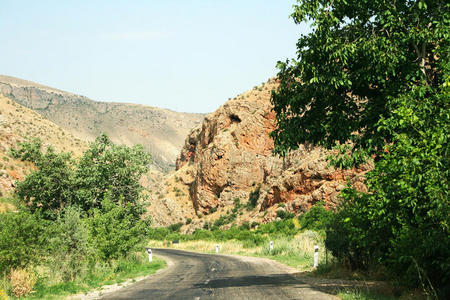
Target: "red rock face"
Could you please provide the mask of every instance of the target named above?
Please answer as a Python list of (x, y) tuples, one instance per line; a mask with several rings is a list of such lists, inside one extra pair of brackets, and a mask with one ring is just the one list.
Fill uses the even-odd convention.
[(194, 128), (188, 137), (177, 161), (177, 170), (188, 163), (193, 165), (194, 179), (190, 186), (190, 195), (197, 212), (206, 213), (213, 207), (232, 205), (234, 199), (239, 198), (243, 203), (249, 199), (249, 194), (256, 186), (260, 186), (260, 196), (257, 205), (260, 211), (266, 210), (278, 203), (285, 203), (286, 210), (298, 212), (307, 210), (310, 206), (319, 201), (324, 201), (327, 207), (334, 207), (338, 201), (338, 194), (348, 180), (364, 189), (363, 175), (366, 170), (352, 170), (346, 171), (327, 168), (326, 156), (331, 154), (323, 149), (301, 146), (284, 159), (273, 155), (274, 143), (269, 134), (275, 127), (275, 116), (270, 101), (270, 91), (276, 87), (276, 82), (272, 80), (264, 85), (243, 94), (227, 102), (216, 111), (205, 118), (201, 127)]

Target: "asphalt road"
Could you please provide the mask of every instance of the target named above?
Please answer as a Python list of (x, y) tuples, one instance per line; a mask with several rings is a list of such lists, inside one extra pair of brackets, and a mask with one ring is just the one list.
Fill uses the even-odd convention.
[(202, 254), (170, 249), (154, 249), (153, 254), (167, 260), (169, 265), (166, 269), (148, 278), (109, 294), (105, 294), (101, 299), (212, 299), (250, 299), (254, 300), (265, 299), (336, 299), (336, 297), (322, 292), (290, 274), (286, 269), (281, 268), (279, 264), (265, 259), (238, 257), (234, 256)]

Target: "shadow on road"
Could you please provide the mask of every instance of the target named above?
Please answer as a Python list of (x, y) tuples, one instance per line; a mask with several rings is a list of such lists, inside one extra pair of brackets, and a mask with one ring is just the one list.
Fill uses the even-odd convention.
[(213, 279), (206, 283), (196, 284), (192, 287), (199, 288), (211, 288), (209, 289), (240, 287), (258, 286), (281, 287), (285, 287), (289, 286), (294, 289), (308, 288), (329, 294), (335, 295), (340, 291), (357, 288), (365, 290), (369, 290), (376, 289), (379, 285), (378, 283), (361, 281), (330, 279), (325, 279), (286, 274), (270, 274), (272, 275), (256, 276), (226, 277)]
[(211, 280), (206, 284), (198, 284), (194, 285), (195, 287), (210, 288), (222, 288), (235, 287), (258, 286), (278, 286), (276, 287), (301, 284), (301, 282), (292, 276), (288, 274), (271, 274), (273, 275), (259, 276), (253, 276), (231, 277), (227, 277), (216, 279)]

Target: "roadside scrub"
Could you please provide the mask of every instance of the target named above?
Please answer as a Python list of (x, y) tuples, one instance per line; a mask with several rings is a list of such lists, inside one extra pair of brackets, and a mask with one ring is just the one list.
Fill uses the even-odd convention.
[[(260, 225), (252, 229), (246, 223), (239, 227), (235, 226), (227, 230), (222, 230), (214, 225), (212, 230), (198, 229), (192, 234), (179, 234), (179, 228), (170, 227), (166, 228), (152, 228), (149, 233), (151, 240), (149, 244), (152, 247), (166, 247), (189, 250), (207, 253), (215, 253), (217, 244), (220, 248), (219, 253), (226, 254), (247, 255), (270, 258), (303, 271), (312, 271), (313, 265), (314, 245), (319, 246), (320, 261), (325, 262), (325, 249), (324, 245), (325, 233), (322, 225), (330, 214), (320, 205), (298, 218), (292, 218)], [(270, 241), (273, 241), (273, 251), (270, 250)], [(179, 240), (178, 244), (173, 244), (172, 240)]]
[[(210, 240), (191, 240), (181, 239), (179, 244), (173, 244), (168, 240), (151, 240), (148, 245), (151, 247), (159, 248), (157, 247), (188, 250), (205, 253), (215, 253), (216, 245), (219, 245), (219, 254), (229, 254), (261, 257), (270, 258), (303, 271), (311, 271), (313, 268), (313, 263), (314, 245), (319, 245), (319, 248), (323, 249), (323, 239), (317, 232), (311, 231), (306, 231), (293, 236), (275, 236), (271, 239), (269, 235), (262, 243), (255, 244), (251, 241), (230, 239), (218, 241)], [(270, 252), (269, 245), (270, 241), (273, 241), (274, 247)], [(320, 257), (321, 261), (325, 259), (325, 254), (321, 252)]]
[(15, 198), (17, 203), (16, 210), (5, 212), (0, 215), (0, 288), (10, 297), (51, 298), (82, 292), (107, 284), (121, 282), (128, 278), (150, 274), (165, 266), (165, 262), (157, 258), (150, 264), (144, 252), (150, 220), (141, 218), (145, 210), (141, 193), (143, 189), (138, 180), (147, 170), (151, 157), (140, 147), (116, 146), (103, 134), (93, 143), (80, 159), (74, 160), (69, 153), (56, 153), (51, 147), (44, 150), (39, 140), (20, 144), (18, 149), (12, 149), (11, 154), (14, 158), (32, 162), (37, 168), (21, 182), (16, 182)]
[(22, 269), (14, 270), (11, 274), (20, 272), (24, 274), (22, 277), (30, 277), (35, 279), (34, 284), (27, 284), (26, 280), (9, 276), (10, 277), (0, 279), (0, 290), (9, 291), (7, 299), (14, 299), (20, 297), (23, 299), (59, 299), (73, 294), (89, 292), (105, 285), (120, 284), (130, 279), (153, 274), (158, 270), (167, 266), (166, 262), (160, 258), (154, 257), (152, 263), (148, 262), (148, 257), (143, 251), (129, 254), (128, 256), (106, 262), (101, 262), (93, 263), (86, 268), (84, 273), (73, 280), (69, 281), (62, 280), (59, 275), (55, 276), (53, 267), (46, 265), (42, 265), (27, 269)]

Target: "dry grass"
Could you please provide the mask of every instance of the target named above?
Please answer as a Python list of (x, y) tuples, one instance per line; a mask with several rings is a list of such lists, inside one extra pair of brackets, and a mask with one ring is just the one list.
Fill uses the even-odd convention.
[(9, 277), (12, 289), (13, 294), (17, 297), (21, 297), (31, 293), (36, 282), (36, 277), (33, 273), (28, 271), (24, 269), (14, 269), (16, 270), (11, 270)]
[(13, 206), (11, 203), (1, 203), (0, 201), (0, 214), (10, 212), (15, 210), (14, 204)]

